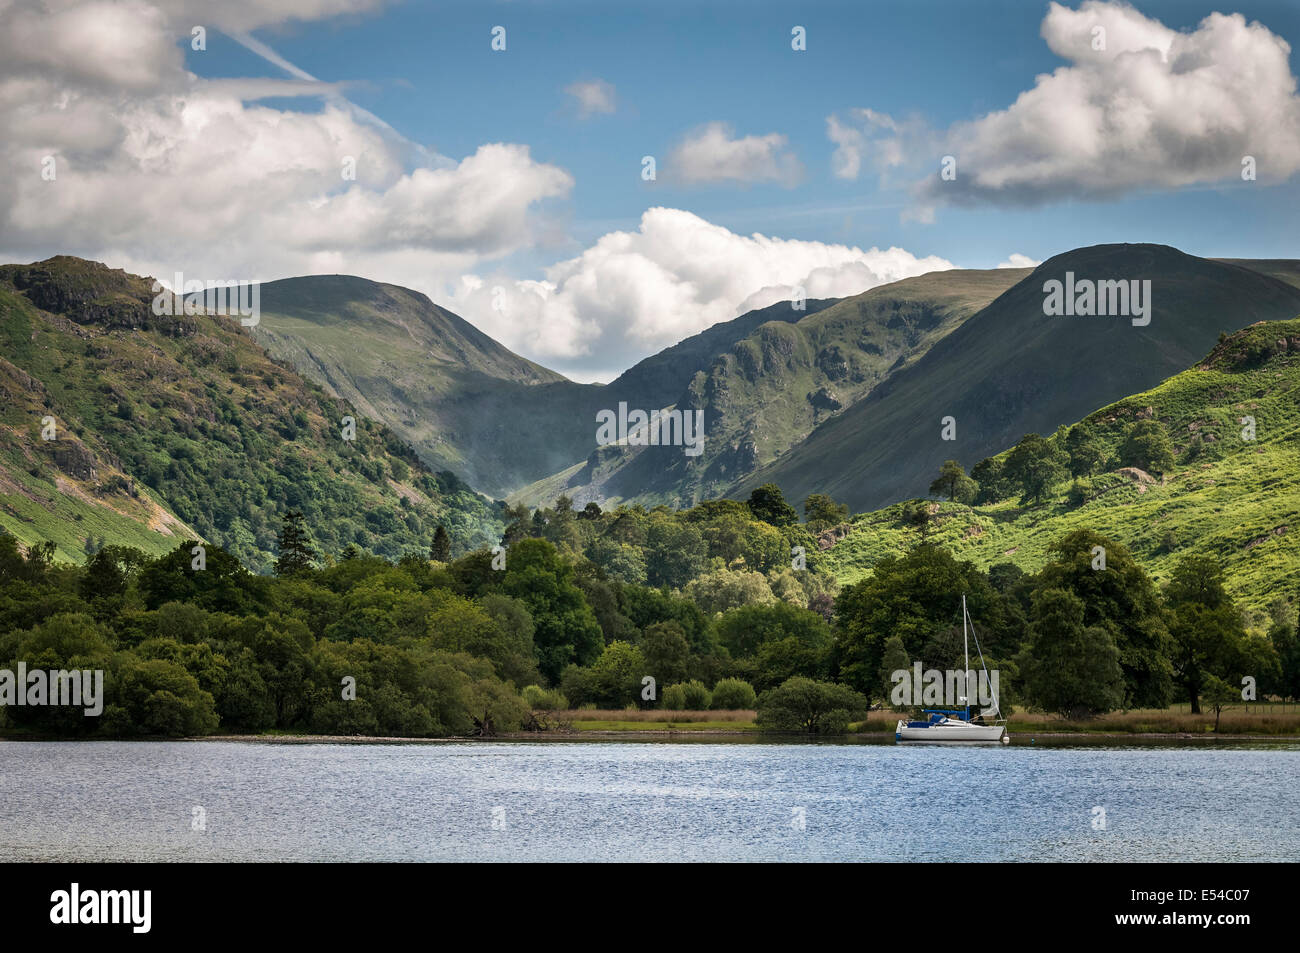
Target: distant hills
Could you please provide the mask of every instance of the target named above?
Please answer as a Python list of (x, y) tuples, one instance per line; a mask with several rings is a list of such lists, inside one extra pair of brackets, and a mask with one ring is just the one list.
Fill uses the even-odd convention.
[[(690, 503), (725, 491), (758, 466), (771, 461), (924, 350), (1027, 273), (1025, 269), (941, 272), (902, 281), (845, 300), (809, 300), (798, 311), (787, 300), (718, 324), (638, 363), (607, 385), (580, 385), (513, 354), (421, 294), (355, 277), (317, 276), (266, 283), (262, 288), (263, 319), (253, 333), (271, 353), (387, 425), (412, 444), (431, 467), (453, 469), (485, 493), (535, 503), (550, 502), (563, 491), (578, 500)], [(687, 467), (669, 447), (645, 455), (632, 448), (596, 447), (596, 413), (620, 405), (647, 410), (672, 407), (706, 410), (706, 453)]]
[[(911, 365), (898, 370), (860, 402), (825, 423), (784, 457), (744, 478), (731, 491), (738, 494), (764, 482), (776, 482), (795, 500), (814, 492), (826, 492), (861, 511), (923, 494), (944, 459), (955, 458), (967, 467), (1014, 444), (1026, 432), (1050, 433), (1112, 402), (1152, 387), (1192, 364), (1213, 347), (1218, 337), (1259, 321), (1286, 320), (1300, 315), (1300, 288), (1277, 277), (1278, 263), (1260, 263), (1265, 270), (1190, 256), (1166, 246), (1116, 244), (1080, 249), (1053, 257), (945, 337)], [(1045, 281), (1064, 278), (1068, 271), (1083, 279), (1151, 280), (1152, 311), (1149, 325), (1136, 327), (1127, 317), (1047, 317), (1043, 310)], [(944, 417), (956, 420), (956, 440), (941, 440)]]
[(313, 276), (265, 283), (261, 288), (263, 319), (253, 333), (272, 355), (289, 362), (334, 395), (346, 399), (411, 443), (432, 468), (453, 470), (482, 491), (500, 498), (585, 458), (595, 448), (596, 412), (624, 400), (634, 407), (659, 408), (672, 404), (717, 354), (764, 322), (796, 319), (814, 313), (834, 301), (809, 301), (800, 313), (785, 302), (713, 326), (638, 363), (608, 385), (580, 385), (516, 355), (418, 292), (350, 276)]
[[(390, 556), (426, 548), (436, 525), (445, 523), (458, 550), (499, 539), (503, 507), (479, 494), (537, 506), (567, 494), (580, 508), (587, 502), (687, 506), (708, 498), (745, 498), (756, 485), (775, 481), (794, 504), (821, 492), (868, 513), (925, 494), (944, 459), (958, 459), (966, 468), (1015, 444), (1028, 431), (1045, 435), (1178, 375), (1238, 328), (1300, 315), (1300, 261), (1197, 258), (1162, 245), (1116, 245), (1074, 249), (1031, 269), (952, 270), (906, 279), (846, 299), (774, 304), (709, 328), (635, 365), (610, 384), (580, 385), (512, 352), (418, 292), (346, 275), (293, 278), (261, 286), (261, 322), (248, 330), (227, 316), (155, 316), (150, 281), (74, 258), (0, 267), (0, 430), (0, 524), (26, 542), (52, 537), (69, 558), (105, 539), (157, 551), (190, 534), (221, 543), (255, 569), (269, 567), (280, 517), (290, 508), (305, 509), (324, 549), (337, 553), (350, 544)], [(705, 452), (693, 457), (672, 446), (596, 445), (596, 414), (620, 406), (705, 412)], [(1044, 282), (1077, 279), (1151, 281), (1151, 323), (1137, 326), (1128, 318), (1045, 315)], [(356, 443), (338, 439), (340, 418), (357, 418)], [(40, 439), (45, 417), (57, 421), (59, 440)]]
[(725, 496), (759, 468), (776, 461), (827, 422), (858, 402), (892, 375), (916, 362), (932, 347), (1027, 273), (1027, 269), (940, 271), (879, 287), (804, 315), (784, 303), (752, 317), (770, 317), (714, 355), (670, 401), (676, 408), (703, 411), (707, 437), (703, 454), (692, 458), (676, 447), (613, 446), (593, 450), (584, 464), (516, 492), (510, 499), (535, 504), (553, 501), (561, 491), (578, 502), (627, 501), (689, 506), (701, 500)]
[[(409, 551), (427, 552), (437, 525), (444, 523), (458, 551), (496, 541), (502, 528), (500, 509), (451, 473), (433, 473), (397, 435), (348, 402), (330, 397), (288, 365), (274, 361), (231, 316), (154, 314), (152, 281), (76, 258), (58, 257), (34, 264), (0, 266), (0, 525), (26, 545), (52, 539), (61, 558), (81, 561), (86, 551), (106, 543), (133, 544), (153, 554), (172, 549), (189, 537), (220, 544), (257, 571), (270, 569), (282, 516), (290, 509), (302, 510), (319, 549), (337, 555), (349, 545), (395, 558)], [(444, 341), (467, 359), (474, 344), (505, 366), (507, 361), (477, 331), (448, 324), (464, 338)], [(546, 381), (548, 373), (519, 363), (512, 372)], [(354, 417), (355, 440), (343, 440), (343, 417)]]
[[(263, 287), (264, 320), (255, 333), (270, 351), (406, 438), (432, 467), (452, 469), (485, 493), (537, 507), (566, 494), (576, 502), (690, 505), (703, 499), (746, 496), (755, 485), (775, 481), (795, 501), (826, 491), (861, 511), (923, 493), (943, 459), (956, 458), (968, 467), (1032, 431), (1046, 433), (1182, 370), (1214, 344), (1219, 334), (1262, 320), (1284, 320), (1300, 314), (1300, 261), (1202, 259), (1159, 245), (1115, 244), (1070, 250), (1033, 269), (948, 270), (895, 282), (843, 300), (809, 302), (803, 312), (784, 301), (710, 328), (639, 363), (607, 385), (577, 385), (510, 352), (420, 294), (360, 279), (324, 276), (269, 283)], [(1151, 281), (1152, 321), (1143, 327), (1119, 317), (1049, 316), (1044, 313), (1044, 282), (1071, 274), (1080, 279)], [(680, 447), (596, 445), (596, 413), (623, 405), (630, 409), (704, 411), (704, 453), (688, 457)], [(954, 418), (956, 440), (941, 440), (941, 420)]]

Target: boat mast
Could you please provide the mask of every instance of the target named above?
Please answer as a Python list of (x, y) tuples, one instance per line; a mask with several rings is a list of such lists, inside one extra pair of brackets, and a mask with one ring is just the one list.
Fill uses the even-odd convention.
[(963, 636), (965, 663), (962, 675), (962, 682), (964, 686), (965, 694), (964, 698), (966, 713), (966, 721), (970, 721), (969, 714), (969, 658), (967, 628), (967, 620), (966, 597), (963, 592), (962, 597), (963, 629)]

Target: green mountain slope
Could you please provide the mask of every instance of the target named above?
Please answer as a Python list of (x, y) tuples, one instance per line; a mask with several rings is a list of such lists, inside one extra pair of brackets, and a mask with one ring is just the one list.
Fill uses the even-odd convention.
[(263, 319), (254, 333), (270, 352), (409, 441), (431, 467), (454, 470), (483, 491), (499, 497), (585, 458), (595, 447), (595, 412), (624, 400), (634, 407), (662, 407), (673, 402), (695, 374), (718, 353), (766, 321), (814, 313), (833, 301), (811, 301), (804, 312), (793, 312), (786, 302), (711, 327), (639, 363), (608, 385), (581, 385), (519, 357), (419, 292), (350, 276), (314, 276), (266, 283), (262, 288)]
[[(1092, 478), (1078, 502), (1071, 502), (1063, 482), (1050, 502), (1026, 507), (1010, 499), (986, 506), (931, 502), (933, 525), (926, 538), (983, 567), (1010, 561), (1029, 573), (1045, 564), (1047, 547), (1074, 529), (1089, 528), (1125, 545), (1156, 580), (1167, 581), (1177, 559), (1189, 555), (1210, 556), (1223, 567), (1230, 592), (1242, 607), (1262, 612), (1274, 598), (1293, 596), (1300, 587), (1300, 320), (1256, 324), (1230, 336), (1195, 366), (1142, 393), (1132, 395), (1087, 416), (1106, 458), (1115, 456), (1129, 427), (1138, 419), (1157, 420), (1173, 442), (1178, 466), (1162, 481), (1149, 482), (1141, 472), (1115, 471)], [(901, 504), (854, 517), (848, 535), (822, 554), (822, 566), (847, 583), (862, 578), (882, 556), (904, 552), (920, 540), (919, 530), (903, 521)], [(1256, 440), (1242, 439), (1242, 417), (1255, 418)]]
[(573, 459), (572, 446), (592, 437), (586, 409), (596, 388), (580, 385), (514, 354), (457, 316), (433, 304), (426, 296), (400, 287), (348, 276), (315, 276), (270, 282), (262, 286), (262, 319), (254, 333), (267, 350), (375, 420), (386, 424), (413, 446), (430, 467), (455, 471), (476, 487), (495, 496)]
[[(52, 538), (63, 558), (81, 560), (86, 541), (132, 544), (153, 553), (169, 549), (191, 535), (220, 544), (256, 570), (270, 568), (283, 512), (300, 508), (320, 549), (336, 554), (350, 544), (389, 556), (427, 549), (437, 524), (443, 523), (461, 550), (494, 539), (500, 532), (499, 509), (449, 473), (434, 474), (393, 434), (269, 357), (233, 317), (154, 315), (151, 281), (75, 258), (59, 257), (35, 264), (0, 266), (0, 525), (26, 544)], [(342, 417), (355, 417), (355, 441), (342, 440)], [(55, 440), (43, 440), (43, 419), (52, 417)]]
[[(511, 499), (537, 504), (553, 502), (557, 488), (579, 502), (632, 501), (686, 506), (721, 494), (758, 467), (779, 458), (822, 423), (856, 403), (893, 372), (910, 365), (938, 341), (1028, 273), (1028, 269), (941, 271), (884, 285), (809, 313), (795, 312), (787, 302), (765, 310), (772, 316), (720, 352), (666, 403), (688, 410), (703, 410), (706, 438), (702, 454), (687, 457), (680, 447), (607, 447), (592, 451), (584, 467), (551, 476), (511, 495)], [(632, 407), (661, 407), (663, 403), (628, 404)]]
[[(1027, 432), (1048, 433), (1126, 395), (1148, 388), (1192, 363), (1213, 345), (1218, 334), (1262, 320), (1285, 320), (1300, 314), (1300, 289), (1260, 271), (1186, 255), (1164, 245), (1103, 245), (1068, 252), (1044, 262), (1033, 273), (937, 343), (911, 365), (898, 370), (855, 406), (823, 423), (800, 446), (731, 488), (741, 496), (760, 483), (777, 482), (793, 500), (824, 491), (858, 509), (870, 509), (923, 493), (945, 459), (956, 458), (967, 467), (1011, 445)], [(1044, 281), (1064, 278), (1067, 271), (1091, 280), (1150, 279), (1153, 315), (1147, 327), (1134, 326), (1128, 317), (1051, 317), (1044, 315)], [(956, 418), (956, 440), (940, 439), (944, 417)]]

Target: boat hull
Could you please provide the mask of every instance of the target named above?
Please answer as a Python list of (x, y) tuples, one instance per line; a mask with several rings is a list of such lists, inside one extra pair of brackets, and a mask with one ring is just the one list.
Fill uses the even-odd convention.
[(896, 740), (901, 741), (995, 743), (999, 743), (1005, 733), (1005, 725), (974, 725), (964, 722), (948, 722), (920, 727), (913, 727), (900, 720), (896, 729)]

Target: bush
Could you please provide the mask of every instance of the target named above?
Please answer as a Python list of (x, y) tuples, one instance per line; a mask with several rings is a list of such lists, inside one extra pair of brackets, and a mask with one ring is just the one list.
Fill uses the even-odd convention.
[(843, 685), (794, 676), (777, 688), (763, 692), (758, 699), (757, 722), (762, 729), (774, 731), (800, 731), (812, 734), (844, 734), (854, 716), (863, 717), (870, 705), (863, 695)]
[(684, 708), (693, 711), (700, 711), (709, 709), (712, 701), (712, 694), (704, 684), (696, 679), (680, 684), (684, 694)]
[(732, 710), (753, 709), (756, 703), (756, 694), (754, 689), (748, 682), (733, 678), (719, 680), (713, 689), (711, 707), (716, 710)]
[(662, 706), (664, 709), (677, 711), (686, 709), (686, 695), (683, 685), (679, 684), (675, 684), (665, 688), (662, 694)]
[(569, 701), (561, 691), (544, 689), (537, 685), (528, 685), (521, 692), (523, 699), (530, 709), (551, 711), (560, 710), (568, 710), (570, 706)]

